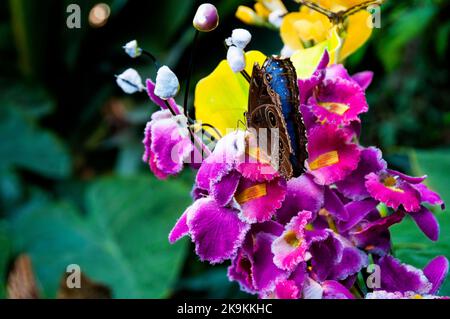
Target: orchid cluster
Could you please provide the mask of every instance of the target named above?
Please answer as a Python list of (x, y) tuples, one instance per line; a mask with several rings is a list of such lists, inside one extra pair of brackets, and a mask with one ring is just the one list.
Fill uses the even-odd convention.
[[(435, 257), (423, 270), (403, 263), (392, 255), (390, 227), (412, 217), (420, 230), (433, 242), (439, 239), (439, 225), (430, 207), (445, 207), (441, 197), (425, 185), (426, 176), (412, 177), (389, 168), (379, 148), (362, 146), (358, 141), (361, 133), (361, 115), (369, 110), (365, 94), (374, 74), (367, 72), (350, 75), (342, 64), (332, 57), (330, 46), (292, 47), (292, 61), (297, 69), (300, 111), (306, 127), (308, 158), (305, 163), (306, 171), (300, 176), (286, 181), (255, 142), (255, 133), (248, 129), (236, 129), (238, 121), (242, 121), (248, 99), (248, 85), (240, 72), (251, 73), (254, 62), (262, 63), (266, 56), (256, 51), (244, 52), (252, 36), (248, 31), (236, 30), (227, 42), (230, 48), (227, 60), (222, 61), (214, 72), (197, 84), (195, 101), (197, 120), (190, 119), (174, 99), (180, 85), (172, 71), (161, 68), (155, 83), (147, 79), (146, 89), (152, 101), (162, 108), (152, 116), (145, 130), (145, 153), (143, 158), (157, 178), (162, 179), (179, 174), (187, 164), (198, 170), (192, 192), (193, 203), (179, 218), (169, 236), (170, 243), (174, 243), (186, 236), (190, 237), (200, 260), (214, 264), (229, 262), (228, 277), (239, 284), (243, 291), (265, 298), (295, 299), (362, 298), (374, 299), (435, 298), (448, 272), (448, 260), (442, 256)], [(268, 13), (265, 20), (254, 12), (255, 21), (281, 27), (292, 19), (278, 1), (257, 1), (256, 11)], [(217, 26), (217, 12), (208, 5), (202, 5), (193, 23), (199, 31), (210, 31)], [(125, 47), (131, 56), (143, 53), (133, 41)], [(118, 76), (119, 85), (127, 87), (137, 78), (133, 72), (134, 79)], [(370, 284), (370, 269), (378, 270), (379, 278)], [(250, 9), (240, 8), (237, 15), (253, 14)], [(214, 143), (206, 143), (202, 132), (215, 139)], [(214, 28), (198, 28), (199, 21)], [(314, 14), (302, 7), (300, 14)], [(136, 88), (144, 88), (139, 77)], [(207, 128), (202, 127), (202, 123), (209, 123)]]

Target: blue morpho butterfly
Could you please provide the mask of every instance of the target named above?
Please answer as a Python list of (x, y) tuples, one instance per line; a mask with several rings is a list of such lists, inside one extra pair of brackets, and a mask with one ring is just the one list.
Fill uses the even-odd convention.
[(290, 59), (285, 59), (274, 56), (266, 59), (262, 67), (255, 63), (250, 83), (248, 110), (246, 114), (247, 126), (253, 129), (257, 132), (261, 129), (267, 129), (267, 151), (271, 152), (272, 149), (271, 140), (272, 142), (271, 129), (278, 129), (279, 145), (278, 154), (267, 154), (272, 157), (278, 155), (278, 168), (281, 175), (287, 179), (299, 176), (304, 172), (304, 164), (308, 156), (306, 147), (307, 143), (306, 131), (302, 116), (299, 111), (299, 92), (296, 71)]

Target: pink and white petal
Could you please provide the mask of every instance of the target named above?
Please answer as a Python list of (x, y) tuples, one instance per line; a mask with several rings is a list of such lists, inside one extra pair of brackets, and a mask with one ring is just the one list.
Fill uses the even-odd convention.
[(308, 211), (302, 211), (286, 225), (284, 233), (273, 242), (272, 247), (272, 252), (274, 255), (274, 263), (281, 269), (288, 271), (293, 271), (299, 263), (305, 261), (306, 251), (308, 247), (307, 241), (305, 240), (304, 231), (312, 216), (312, 213)]
[(193, 148), (187, 128), (182, 125), (183, 118), (173, 118), (155, 121), (151, 127), (151, 135), (152, 137), (151, 150), (154, 155), (155, 160), (154, 161), (158, 169), (166, 174), (173, 175), (177, 174), (182, 170), (185, 160), (192, 152)]

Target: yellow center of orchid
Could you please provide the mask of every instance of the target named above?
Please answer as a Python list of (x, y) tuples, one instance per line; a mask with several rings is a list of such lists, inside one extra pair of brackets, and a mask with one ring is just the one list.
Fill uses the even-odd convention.
[(338, 233), (336, 225), (332, 217), (330, 212), (327, 209), (323, 208), (319, 211), (319, 215), (325, 217), (326, 220), (330, 229), (337, 233)]
[(396, 179), (392, 176), (389, 176), (385, 178), (384, 177), (383, 182), (384, 186), (389, 189), (395, 192), (402, 193), (404, 193), (405, 192), (401, 189), (397, 187), (397, 183)]
[(326, 153), (325, 153), (316, 158), (315, 160), (309, 163), (310, 169), (314, 171), (322, 168), (331, 166), (336, 164), (339, 163), (339, 153), (336, 151), (331, 151)]
[(328, 102), (322, 102), (317, 104), (331, 113), (337, 114), (342, 116), (343, 115), (351, 108), (346, 104), (342, 103)]
[(260, 184), (253, 186), (246, 189), (237, 195), (235, 197), (236, 201), (241, 205), (253, 200), (263, 197), (267, 195), (267, 188), (266, 184)]
[(300, 246), (301, 242), (301, 240), (297, 238), (296, 233), (293, 231), (288, 231), (284, 236), (284, 240), (292, 247), (296, 248)]

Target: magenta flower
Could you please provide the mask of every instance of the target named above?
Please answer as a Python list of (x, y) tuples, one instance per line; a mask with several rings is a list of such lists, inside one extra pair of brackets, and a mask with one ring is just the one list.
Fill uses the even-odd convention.
[(306, 260), (306, 251), (308, 247), (304, 234), (305, 228), (312, 216), (311, 212), (306, 211), (302, 211), (287, 224), (283, 233), (272, 243), (272, 252), (274, 255), (274, 263), (281, 269), (289, 271), (293, 271), (298, 264)]
[(308, 171), (315, 177), (315, 182), (321, 185), (329, 185), (341, 181), (357, 168), (360, 158), (360, 150), (357, 145), (352, 143), (351, 137), (346, 134), (334, 125), (325, 125), (316, 127), (309, 132), (309, 141), (308, 145), (309, 159), (307, 162)]
[(221, 207), (211, 198), (207, 197), (198, 200), (190, 207), (186, 211), (175, 226), (169, 236), (169, 241), (172, 243), (189, 234), (196, 247), (196, 253), (202, 261), (207, 261), (213, 264), (220, 263), (226, 260), (234, 257), (239, 247), (241, 246), (246, 234), (250, 228), (250, 225), (240, 220), (238, 215), (240, 210), (235, 207)]
[(308, 102), (312, 111), (319, 121), (339, 125), (347, 125), (353, 121), (358, 120), (360, 114), (368, 111), (368, 106), (365, 98), (365, 94), (363, 90), (357, 83), (339, 78), (335, 79), (327, 79), (319, 86), (314, 95)]
[(187, 119), (181, 115), (173, 117), (167, 109), (153, 114), (152, 119), (147, 125), (145, 131), (145, 137), (143, 141), (145, 148), (145, 152), (143, 156), (143, 161), (149, 164), (151, 171), (160, 179), (165, 179), (169, 176), (178, 174), (182, 171), (184, 163), (191, 155), (193, 148), (187, 127)]

